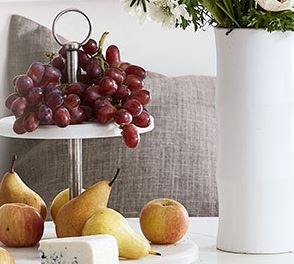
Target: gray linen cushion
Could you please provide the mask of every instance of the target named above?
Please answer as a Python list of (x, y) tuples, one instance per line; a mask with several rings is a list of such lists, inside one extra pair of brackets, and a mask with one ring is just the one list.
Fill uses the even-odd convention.
[[(148, 78), (145, 85), (152, 93), (154, 101), (147, 107), (155, 118), (155, 130), (142, 136), (140, 146), (136, 150), (127, 149), (120, 138), (97, 139), (83, 140), (83, 163), (84, 185), (86, 187), (101, 179), (111, 179), (115, 172), (117, 167), (121, 167), (121, 175), (113, 187), (109, 203), (110, 207), (118, 210), (128, 217), (136, 217), (144, 204), (151, 199), (162, 197), (167, 197), (175, 199), (183, 203), (187, 208), (191, 216), (216, 216), (218, 211), (217, 194), (215, 179), (216, 141), (216, 123), (214, 101), (214, 79), (210, 77), (194, 76), (188, 76), (168, 78), (151, 74), (153, 78)], [(23, 180), (41, 195), (49, 206), (55, 194), (67, 187), (68, 163), (67, 141), (59, 140), (26, 140), (14, 139), (12, 147), (13, 151), (18, 154), (19, 158), (16, 168)], [(47, 61), (40, 49), (37, 57), (34, 48), (23, 51), (20, 46), (35, 46), (34, 29), (38, 28), (38, 39), (41, 48), (43, 41), (47, 43), (46, 51), (53, 51), (58, 49), (52, 38), (49, 30), (28, 19), (18, 16), (12, 16), (10, 42), (18, 42), (10, 48), (9, 70), (11, 77), (24, 71), (32, 61)]]

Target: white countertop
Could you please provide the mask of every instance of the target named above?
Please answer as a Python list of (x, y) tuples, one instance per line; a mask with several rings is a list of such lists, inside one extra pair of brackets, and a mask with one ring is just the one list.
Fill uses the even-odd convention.
[[(190, 218), (190, 227), (188, 233), (187, 238), (195, 242), (199, 248), (199, 258), (194, 264), (257, 264), (294, 264), (294, 253), (271, 255), (254, 255), (234, 254), (223, 252), (216, 250), (216, 239), (218, 219), (213, 217), (207, 218), (201, 218), (197, 217), (195, 218)], [(7, 248), (11, 253), (16, 256), (16, 264), (34, 264), (40, 263), (37, 252), (37, 247), (33, 248), (23, 248), (17, 249)], [(54, 225), (50, 222), (46, 222), (44, 238), (49, 238), (54, 236)], [(138, 229), (138, 219), (129, 219), (130, 225)], [(134, 261), (135, 264), (140, 262)], [(30, 256), (30, 260), (26, 259)], [(161, 263), (165, 264), (169, 263)]]

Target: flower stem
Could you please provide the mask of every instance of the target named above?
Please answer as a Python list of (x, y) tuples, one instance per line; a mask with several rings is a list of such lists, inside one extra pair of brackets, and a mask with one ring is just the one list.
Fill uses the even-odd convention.
[(241, 28), (241, 26), (235, 19), (228, 11), (229, 10), (225, 10), (227, 9), (220, 4), (221, 3), (216, 3), (219, 8), (226, 14), (237, 27)]

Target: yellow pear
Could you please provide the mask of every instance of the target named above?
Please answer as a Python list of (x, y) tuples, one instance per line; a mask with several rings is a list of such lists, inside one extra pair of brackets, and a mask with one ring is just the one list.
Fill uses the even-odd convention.
[(6, 203), (23, 203), (31, 206), (37, 209), (40, 213), (43, 219), (45, 220), (47, 215), (47, 208), (45, 203), (41, 197), (35, 192), (26, 185), (19, 176), (14, 170), (14, 165), (16, 160), (16, 156), (14, 154), (11, 166), (10, 171), (4, 175), (0, 184), (0, 206)]
[(3, 264), (15, 264), (15, 262), (13, 256), (11, 255), (10, 254), (8, 251), (3, 248), (0, 247), (0, 263)]
[(102, 208), (97, 211), (93, 214), (91, 218), (86, 222), (82, 231), (82, 235), (87, 235), (106, 234), (113, 235), (116, 239), (118, 244), (119, 250), (119, 256), (124, 258), (131, 259), (137, 259), (141, 258), (150, 254), (161, 255), (153, 251), (152, 251), (149, 243), (146, 238), (143, 237), (136, 233), (130, 226), (125, 218), (121, 214), (114, 210), (109, 208)]
[(78, 196), (69, 201), (60, 208), (56, 216), (55, 221), (55, 226), (57, 237), (66, 237), (81, 236), (83, 227), (86, 222), (98, 209), (103, 208), (107, 206), (112, 186), (113, 183), (119, 174), (119, 168), (116, 174), (111, 181), (106, 180), (100, 181), (91, 186)]
[[(51, 204), (50, 211), (51, 217), (53, 221), (54, 222), (55, 222), (56, 216), (60, 208), (70, 200), (69, 197), (69, 188), (66, 189), (58, 193), (53, 200)], [(82, 192), (86, 190), (84, 189), (82, 189)]]

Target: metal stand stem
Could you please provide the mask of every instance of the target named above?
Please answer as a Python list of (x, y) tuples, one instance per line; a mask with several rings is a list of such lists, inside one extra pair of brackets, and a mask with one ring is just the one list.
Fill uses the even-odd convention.
[(77, 196), (81, 193), (82, 189), (82, 178), (83, 174), (82, 167), (82, 139), (69, 139), (68, 141), (69, 161), (70, 168), (69, 173), (69, 180), (70, 198), (71, 199)]
[[(70, 199), (71, 199), (77, 196), (81, 193), (82, 189), (82, 139), (71, 139), (68, 141), (69, 157), (70, 164), (69, 173), (69, 179)], [(78, 57), (79, 44), (75, 42), (72, 42), (65, 44), (67, 60), (67, 66), (68, 82), (71, 83), (77, 82)]]
[[(92, 29), (92, 25), (90, 20), (88, 16), (80, 10), (76, 9), (65, 9), (58, 14), (55, 18), (52, 25), (52, 30), (53, 36), (58, 44), (62, 45), (66, 50), (67, 71), (68, 79), (68, 83), (73, 83), (77, 82), (78, 58), (78, 51), (81, 46), (87, 42), (90, 37)], [(88, 22), (89, 28), (88, 34), (86, 38), (81, 42), (71, 41), (65, 44), (61, 41), (56, 33), (56, 24), (60, 18), (62, 16), (70, 12), (75, 12), (80, 14), (84, 16)], [(80, 194), (82, 190), (82, 139), (78, 138), (68, 140), (69, 162), (69, 178), (68, 180), (70, 192), (70, 199), (74, 198)]]
[(68, 83), (73, 83), (77, 82), (77, 78), (78, 62), (78, 56), (79, 44), (76, 42), (68, 42), (70, 43), (66, 43), (64, 46), (66, 50), (67, 63), (67, 67)]

